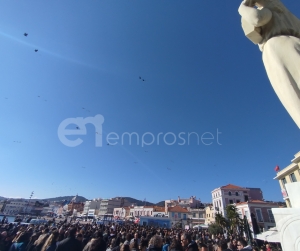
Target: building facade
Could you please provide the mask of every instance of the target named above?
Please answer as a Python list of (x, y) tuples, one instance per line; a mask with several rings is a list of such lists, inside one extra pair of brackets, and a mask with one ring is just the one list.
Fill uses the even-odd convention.
[(290, 199), (285, 186), (287, 183), (300, 182), (300, 152), (298, 152), (298, 153), (294, 155), (294, 159), (291, 160), (292, 163), (290, 165), (279, 171), (278, 171), (276, 176), (274, 179), (278, 180), (283, 198), (285, 200), (287, 208), (288, 207), (292, 207)]
[(168, 207), (168, 216), (171, 221), (172, 226), (177, 226), (175, 225), (182, 227), (186, 227), (184, 226), (189, 225), (189, 221), (188, 216), (189, 212), (187, 209), (180, 206), (176, 206), (172, 207)]
[(120, 207), (118, 208), (114, 208), (113, 215), (115, 218), (119, 218), (123, 219), (129, 216), (130, 216), (130, 207)]
[(208, 205), (205, 209), (205, 224), (207, 225), (211, 225), (209, 224), (215, 223), (215, 211), (213, 205)]
[(161, 215), (161, 216), (165, 215), (165, 209), (164, 207), (154, 206), (135, 206), (130, 208), (130, 216), (136, 217), (145, 216), (156, 217), (157, 215)]
[(84, 208), (84, 203), (79, 201), (78, 199), (78, 195), (76, 195), (76, 197), (75, 195), (67, 206), (67, 208), (68, 214), (74, 215), (72, 214), (82, 213)]
[(196, 199), (196, 196), (191, 196), (191, 197), (186, 199), (182, 198), (181, 199), (179, 195), (177, 200), (165, 200), (165, 210), (166, 214), (168, 211), (168, 207), (181, 206), (179, 207), (190, 208), (201, 208), (203, 206), (200, 200)]
[(28, 205), (28, 201), (24, 200), (12, 200), (8, 202), (7, 202), (3, 211), (4, 214), (12, 215), (23, 214), (25, 212), (26, 208)]
[(100, 205), (100, 207), (98, 215), (101, 217), (102, 217), (107, 214), (109, 214), (113, 215), (114, 209), (115, 208), (117, 208), (129, 206), (131, 205), (131, 203), (125, 199), (121, 197), (115, 197), (117, 198), (106, 199), (102, 199)]
[(262, 191), (258, 188), (246, 188), (238, 186), (232, 184), (228, 184), (228, 185), (217, 188), (212, 191), (212, 203), (214, 208), (215, 214), (219, 213), (226, 217), (226, 206), (230, 204), (236, 204), (242, 202), (247, 202), (247, 201), (252, 199), (250, 195), (252, 194), (257, 200), (263, 200), (263, 196)]
[[(244, 218), (244, 216), (246, 216), (250, 227), (252, 231), (256, 234), (265, 230), (265, 231), (271, 228), (271, 227), (275, 227), (275, 220), (272, 212), (272, 208), (279, 208), (278, 204), (270, 202), (267, 202), (259, 200), (250, 200), (252, 201), (236, 203), (236, 207), (238, 212), (240, 216), (240, 218)], [(256, 227), (257, 225), (258, 229)]]
[(101, 199), (93, 199), (95, 200), (87, 201), (86, 202), (85, 201), (83, 210), (82, 215), (84, 216), (88, 216), (86, 215), (92, 216), (92, 214), (94, 215), (98, 215), (99, 213), (101, 203)]
[(190, 225), (192, 226), (196, 225), (205, 224), (205, 216), (206, 212), (205, 208), (188, 208), (189, 214), (188, 212), (188, 217), (190, 221)]

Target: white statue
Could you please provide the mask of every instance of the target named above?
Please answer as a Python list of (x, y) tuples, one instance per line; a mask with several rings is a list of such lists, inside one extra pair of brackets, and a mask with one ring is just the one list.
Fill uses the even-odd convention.
[(296, 17), (278, 0), (246, 0), (241, 3), (238, 11), (242, 18), (242, 26), (246, 36), (253, 42), (258, 45), (262, 53), (263, 62), (269, 79), (277, 95), (284, 106), (299, 128), (300, 128), (300, 20)]

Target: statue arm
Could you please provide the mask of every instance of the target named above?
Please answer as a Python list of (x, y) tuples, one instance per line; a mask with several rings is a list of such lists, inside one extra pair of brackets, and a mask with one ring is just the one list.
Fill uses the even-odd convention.
[(243, 1), (240, 6), (238, 10), (239, 14), (241, 15), (243, 19), (247, 21), (247, 22), (255, 27), (259, 27), (264, 25), (268, 23), (271, 20), (272, 16), (272, 12), (268, 9), (266, 8), (258, 9), (251, 7), (245, 5), (245, 1)]

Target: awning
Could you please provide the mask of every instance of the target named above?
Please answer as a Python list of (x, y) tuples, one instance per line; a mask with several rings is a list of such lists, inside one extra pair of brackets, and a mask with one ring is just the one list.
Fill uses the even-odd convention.
[(276, 243), (280, 242), (280, 236), (276, 228), (273, 228), (269, 229), (269, 230), (255, 236), (257, 237), (254, 238), (261, 240), (271, 242), (278, 242)]

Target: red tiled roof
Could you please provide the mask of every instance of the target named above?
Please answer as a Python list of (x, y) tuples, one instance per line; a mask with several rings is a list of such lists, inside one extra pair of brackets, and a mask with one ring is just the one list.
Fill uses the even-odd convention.
[(173, 212), (188, 213), (189, 211), (187, 209), (179, 206), (175, 206), (173, 207), (169, 207), (168, 210), (169, 212)]
[(231, 184), (229, 184), (225, 186), (220, 187), (223, 189), (225, 188), (226, 189), (245, 189), (242, 187)]

